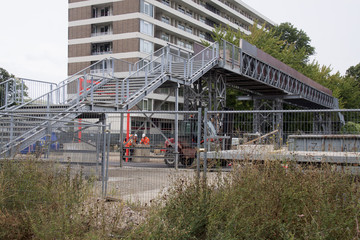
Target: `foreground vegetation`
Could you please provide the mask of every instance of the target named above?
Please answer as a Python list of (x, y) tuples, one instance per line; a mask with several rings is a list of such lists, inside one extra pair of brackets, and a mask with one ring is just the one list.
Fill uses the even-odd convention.
[[(81, 173), (71, 173), (69, 168), (61, 168), (53, 164), (40, 163), (30, 160), (23, 163), (9, 161), (1, 163), (0, 178), (0, 239), (358, 239), (360, 234), (359, 225), (359, 203), (360, 195), (358, 177), (343, 172), (333, 171), (331, 167), (311, 168), (301, 168), (295, 165), (285, 169), (280, 163), (268, 163), (259, 165), (247, 164), (237, 167), (229, 174), (210, 175), (207, 184), (197, 179), (179, 179), (167, 194), (158, 199), (151, 207), (143, 208), (128, 205), (122, 202), (107, 203), (99, 199), (92, 201), (91, 181), (84, 181)], [(141, 217), (136, 220), (132, 219), (136, 215)]]
[(196, 184), (196, 181), (184, 180), (178, 183), (149, 217), (147, 222), (134, 231), (133, 238), (150, 239), (359, 239), (359, 202), (360, 196), (359, 185), (357, 177), (347, 174), (331, 171), (331, 168), (325, 167), (321, 169), (302, 169), (297, 167), (283, 168), (278, 162), (262, 165), (249, 165), (240, 167), (225, 177), (220, 176), (211, 184)]

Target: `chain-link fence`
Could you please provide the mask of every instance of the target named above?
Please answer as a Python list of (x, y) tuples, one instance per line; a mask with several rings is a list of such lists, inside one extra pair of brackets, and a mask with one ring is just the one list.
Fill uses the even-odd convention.
[[(202, 172), (208, 175), (215, 170), (228, 172), (234, 164), (280, 160), (286, 166), (290, 161), (299, 164), (313, 164), (328, 163), (340, 170), (358, 171), (360, 140), (360, 110), (317, 110), (249, 111), (209, 111), (203, 108), (196, 111), (149, 111), (97, 112), (64, 112), (54, 109), (49, 112), (32, 111), (28, 108), (26, 111), (8, 112), (1, 112), (0, 148), (2, 158), (22, 160), (30, 157), (47, 161), (54, 161), (64, 166), (69, 166), (75, 170), (81, 170), (87, 178), (94, 179), (96, 191), (99, 195), (147, 203), (163, 192), (180, 176), (191, 177), (200, 176)], [(60, 114), (68, 117), (51, 118)]]

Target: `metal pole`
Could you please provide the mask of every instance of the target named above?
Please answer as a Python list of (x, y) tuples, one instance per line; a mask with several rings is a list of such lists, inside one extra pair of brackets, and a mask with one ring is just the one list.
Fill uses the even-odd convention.
[(102, 149), (101, 166), (102, 184), (102, 194), (104, 198), (105, 196), (105, 169), (105, 162), (106, 142), (106, 119), (105, 114), (100, 117), (102, 117), (101, 121), (103, 125), (102, 128), (102, 132), (103, 140)]
[(204, 150), (205, 148), (204, 156), (204, 173), (203, 178), (204, 176), (204, 181), (206, 180), (207, 164), (207, 157), (208, 145), (207, 126), (207, 113), (208, 109), (206, 108), (205, 107), (204, 114)]
[(124, 154), (123, 149), (124, 145), (123, 144), (124, 139), (123, 134), (124, 136), (123, 132), (124, 122), (124, 113), (121, 113), (120, 122), (121, 120), (120, 125), (120, 138), (119, 142), (120, 152), (119, 150), (120, 154), (120, 167), (124, 166), (123, 165), (122, 159)]
[(107, 189), (108, 177), (109, 161), (110, 144), (111, 135), (110, 133), (111, 125), (109, 125), (109, 130), (106, 130), (107, 138), (107, 147), (106, 164), (106, 170), (105, 177), (106, 175), (105, 179), (106, 177), (105, 186), (105, 197), (107, 194)]
[(8, 81), (5, 85), (5, 109), (7, 109), (8, 101)]
[[(24, 101), (24, 81), (22, 78), (21, 83), (21, 102), (23, 105)], [(15, 86), (16, 84), (15, 79), (14, 81)]]
[(201, 119), (202, 121), (201, 116), (201, 108), (198, 108), (198, 127), (197, 132), (198, 130), (197, 137), (197, 149), (198, 147), (197, 156), (197, 178), (200, 179), (200, 152), (199, 150), (201, 146), (200, 147), (201, 141)]
[(179, 158), (178, 145), (178, 103), (179, 87), (175, 88), (175, 113), (176, 111), (175, 118), (175, 169), (178, 169)]

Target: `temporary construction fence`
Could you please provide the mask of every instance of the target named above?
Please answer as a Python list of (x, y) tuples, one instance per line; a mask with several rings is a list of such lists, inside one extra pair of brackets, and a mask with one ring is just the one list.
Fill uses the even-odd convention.
[[(57, 120), (49, 121), (42, 137), (32, 140), (30, 145), (21, 149), (10, 149), (15, 160), (25, 159), (29, 157), (41, 158), (45, 161), (55, 161), (62, 165), (70, 166), (75, 170), (82, 170), (85, 176), (95, 179), (95, 184), (98, 193), (104, 196), (148, 203), (166, 189), (179, 177), (192, 177), (211, 176), (215, 170), (229, 172), (234, 164), (253, 161), (260, 162), (271, 160), (281, 160), (285, 165), (293, 161), (299, 164), (315, 164), (328, 163), (340, 170), (358, 171), (360, 143), (360, 110), (293, 110), (271, 111), (210, 111), (199, 107), (198, 111), (128, 111), (78, 112), (78, 117), (74, 120)], [(22, 133), (39, 127), (39, 123), (61, 111), (54, 109), (48, 111), (27, 109), (26, 111), (1, 112), (0, 149), (4, 149), (9, 139), (23, 141)], [(7, 158), (6, 151), (1, 151), (3, 158)], [(144, 134), (149, 140), (141, 141)], [(63, 125), (57, 124), (58, 121), (63, 121)]]

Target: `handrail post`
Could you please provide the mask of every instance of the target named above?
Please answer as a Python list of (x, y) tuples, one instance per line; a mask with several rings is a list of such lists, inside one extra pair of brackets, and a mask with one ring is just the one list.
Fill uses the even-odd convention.
[(240, 59), (240, 65), (239, 63), (240, 67), (240, 73), (242, 73), (243, 69), (243, 58), (242, 54), (243, 56), (242, 48), (239, 49)]
[(129, 97), (129, 78), (127, 78), (127, 88), (126, 97), (126, 101)]
[(77, 80), (77, 92), (76, 103), (79, 104), (80, 92), (80, 76)]
[(94, 80), (92, 75), (91, 77), (91, 91), (90, 89), (91, 93), (90, 92), (91, 96), (91, 106), (93, 106), (93, 102), (94, 88)]
[(148, 66), (146, 66), (145, 69), (145, 86), (147, 86), (148, 76)]
[(226, 42), (227, 41), (223, 40), (223, 53), (224, 65), (226, 61)]
[(202, 51), (201, 60), (201, 67), (205, 66), (204, 65), (204, 53), (206, 52)]
[[(20, 95), (21, 99), (21, 102), (23, 105), (24, 101), (24, 81), (25, 80), (21, 79), (21, 97)], [(16, 84), (15, 79), (14, 81), (15, 86)]]
[(234, 63), (235, 59), (234, 61), (235, 55), (235, 47), (233, 43), (232, 46), (232, 69), (233, 69), (235, 65), (235, 61)]
[(117, 78), (115, 78), (116, 82), (116, 84), (115, 88), (116, 86), (115, 93), (116, 91), (115, 95), (116, 93), (115, 98), (115, 102), (116, 108), (118, 108), (119, 102), (119, 81), (118, 83), (119, 79)]
[(8, 82), (6, 82), (5, 87), (5, 108), (6, 110), (8, 108), (7, 104), (8, 106)]
[(120, 103), (122, 104), (124, 101), (124, 92), (125, 94), (124, 89), (125, 85), (124, 82), (124, 78), (121, 82), (121, 92)]
[(50, 100), (51, 104), (53, 104), (53, 86), (51, 83), (50, 88), (51, 97)]

